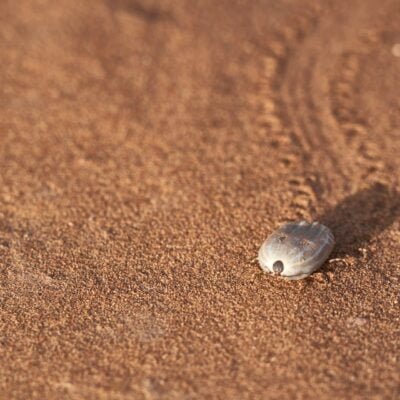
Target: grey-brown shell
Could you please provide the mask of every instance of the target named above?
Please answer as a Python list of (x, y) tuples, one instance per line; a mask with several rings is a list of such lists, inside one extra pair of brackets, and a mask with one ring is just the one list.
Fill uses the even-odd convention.
[(334, 246), (334, 237), (330, 229), (318, 222), (310, 223), (305, 221), (288, 223), (282, 226), (270, 235), (262, 245), (259, 251), (258, 258), (261, 267), (264, 271), (274, 273), (289, 279), (301, 279), (306, 277), (319, 268), (326, 261)]

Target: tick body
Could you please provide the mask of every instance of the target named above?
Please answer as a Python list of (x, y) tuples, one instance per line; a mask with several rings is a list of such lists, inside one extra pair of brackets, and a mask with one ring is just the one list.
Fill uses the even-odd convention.
[(319, 268), (326, 261), (334, 246), (335, 241), (332, 233), (329, 228), (318, 222), (309, 223), (305, 221), (288, 223), (282, 226), (270, 235), (262, 245), (259, 251), (258, 260), (261, 267), (264, 271), (279, 275), (290, 280), (302, 279), (308, 276)]

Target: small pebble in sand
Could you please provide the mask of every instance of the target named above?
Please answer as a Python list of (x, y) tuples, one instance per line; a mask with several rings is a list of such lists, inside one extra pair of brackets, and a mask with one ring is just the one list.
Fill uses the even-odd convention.
[(305, 278), (318, 269), (326, 261), (334, 246), (335, 241), (332, 233), (329, 228), (318, 222), (309, 223), (305, 221), (286, 223), (270, 235), (262, 245), (259, 251), (258, 260), (261, 267), (265, 272), (269, 272), (280, 276), (290, 280), (296, 280)]
[(365, 325), (368, 321), (366, 318), (362, 317), (351, 317), (347, 319), (347, 326), (350, 327), (360, 327)]
[(398, 44), (393, 45), (392, 50), (392, 54), (396, 57), (400, 57), (400, 43), (396, 43)]

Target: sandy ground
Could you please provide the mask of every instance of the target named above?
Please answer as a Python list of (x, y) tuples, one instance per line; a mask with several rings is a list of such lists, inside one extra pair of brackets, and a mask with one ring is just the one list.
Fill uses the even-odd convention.
[[(400, 395), (400, 78), (400, 2), (396, 0), (331, 1), (255, 0), (96, 0), (2, 0), (0, 8), (0, 399), (398, 399)], [(338, 241), (331, 262), (305, 281), (289, 282), (263, 274), (254, 260), (260, 243), (282, 222), (299, 218), (322, 220), (332, 228)]]

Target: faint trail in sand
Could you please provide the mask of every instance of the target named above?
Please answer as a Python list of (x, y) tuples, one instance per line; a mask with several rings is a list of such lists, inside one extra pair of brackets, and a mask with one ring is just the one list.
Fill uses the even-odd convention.
[(351, 173), (350, 166), (345, 164), (343, 157), (345, 153), (342, 138), (338, 131), (338, 126), (330, 111), (329, 101), (320, 80), (322, 74), (320, 70), (324, 69), (326, 61), (322, 51), (327, 43), (321, 24), (322, 18), (310, 22), (310, 26), (303, 35), (303, 39), (294, 44), (290, 52), (283, 74), (281, 91), (292, 128), (292, 134), (298, 136), (304, 136), (308, 145), (304, 150), (306, 160), (307, 169), (318, 171), (324, 182), (325, 190), (329, 193), (337, 188), (337, 180), (343, 184)]
[[(304, 165), (303, 176), (312, 176), (319, 182), (317, 190), (310, 182), (301, 186), (311, 188), (316, 198), (327, 198), (334, 192), (348, 192), (352, 190), (352, 183), (365, 179), (378, 178), (384, 164), (377, 144), (368, 138), (366, 123), (358, 112), (355, 96), (360, 90), (358, 79), (362, 65), (362, 57), (365, 57), (366, 39), (359, 37), (361, 30), (355, 28), (363, 16), (356, 2), (350, 11), (352, 19), (346, 19), (340, 14), (330, 13), (330, 19), (315, 11), (307, 13), (307, 17), (276, 35), (276, 40), (271, 42), (270, 49), (276, 68), (276, 73), (268, 78), (274, 82), (270, 84), (274, 91), (274, 97), (282, 100), (275, 102), (275, 108), (279, 108), (280, 124), (286, 128), (285, 132), (298, 149), (297, 154), (302, 160)], [(335, 48), (335, 44), (340, 42), (347, 33), (353, 42), (358, 41), (360, 46), (354, 51), (350, 52)], [(341, 31), (334, 30), (336, 25), (342, 27)], [(308, 203), (313, 203), (311, 198)]]

